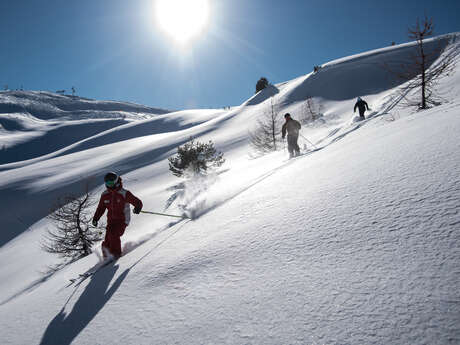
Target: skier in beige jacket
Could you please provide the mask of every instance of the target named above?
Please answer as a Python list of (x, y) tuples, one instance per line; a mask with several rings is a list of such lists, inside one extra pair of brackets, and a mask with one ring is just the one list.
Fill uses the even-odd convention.
[(286, 121), (282, 127), (282, 138), (284, 139), (286, 136), (286, 131), (287, 133), (288, 150), (291, 158), (300, 155), (300, 149), (297, 142), (298, 140), (299, 133), (301, 126), (299, 122), (291, 118), (290, 114), (286, 113), (284, 116)]

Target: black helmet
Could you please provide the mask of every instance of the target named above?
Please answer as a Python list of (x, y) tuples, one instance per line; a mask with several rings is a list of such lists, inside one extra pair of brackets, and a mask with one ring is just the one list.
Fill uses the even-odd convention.
[(283, 116), (286, 118), (290, 117), (290, 115), (291, 114), (287, 113)]
[(105, 175), (104, 180), (105, 184), (107, 188), (114, 188), (118, 186), (119, 186), (119, 182), (120, 178), (119, 177), (116, 173), (112, 172), (110, 172)]

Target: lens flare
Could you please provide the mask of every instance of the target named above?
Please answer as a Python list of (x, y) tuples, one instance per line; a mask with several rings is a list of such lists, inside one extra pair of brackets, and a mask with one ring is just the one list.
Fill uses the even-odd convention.
[(160, 28), (164, 31), (179, 43), (183, 44), (188, 42), (193, 38), (199, 36), (208, 24), (209, 16), (209, 4), (207, 0), (157, 0), (155, 8), (156, 20)]

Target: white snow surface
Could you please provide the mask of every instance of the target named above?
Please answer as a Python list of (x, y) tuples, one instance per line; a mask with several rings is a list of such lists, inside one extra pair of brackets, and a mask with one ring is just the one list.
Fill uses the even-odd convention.
[[(0, 92), (0, 138), (2, 145), (0, 168), (0, 212), (2, 223), (0, 246), (0, 344), (449, 344), (460, 343), (460, 72), (444, 78), (438, 86), (446, 101), (440, 106), (421, 112), (399, 106), (398, 83), (389, 80), (380, 65), (409, 56), (414, 45), (406, 44), (356, 55), (325, 64), (320, 71), (269, 87), (231, 110), (201, 109), (166, 113), (133, 105), (120, 112), (107, 107), (106, 102), (91, 101), (92, 108), (81, 115), (83, 101), (67, 97), (64, 110), (54, 94), (41, 92)], [(46, 218), (58, 197), (82, 192), (86, 184), (102, 193), (101, 177), (110, 169), (122, 174), (125, 187), (143, 200), (145, 210), (180, 214), (179, 202), (186, 206), (190, 221), (144, 214), (134, 216), (122, 239), (124, 256), (78, 284), (70, 281), (100, 262), (99, 244), (93, 254), (52, 273), (46, 267), (58, 264), (59, 259), (39, 248), (45, 232), (54, 225)], [(303, 126), (299, 142), (305, 154), (289, 161), (285, 149), (259, 158), (252, 158), (247, 134), (261, 114), (271, 110), (272, 95), (277, 112), (300, 118), (306, 97), (312, 97), (323, 106), (324, 118)], [(183, 181), (169, 173), (167, 158), (192, 136), (201, 141), (212, 140), (227, 160), (218, 172), (198, 181)], [(356, 121), (353, 107), (357, 96), (363, 97), (372, 109), (365, 121)], [(458, 49), (458, 33), (427, 41), (428, 50), (440, 43)], [(165, 210), (167, 201), (178, 187), (185, 189), (180, 199)]]

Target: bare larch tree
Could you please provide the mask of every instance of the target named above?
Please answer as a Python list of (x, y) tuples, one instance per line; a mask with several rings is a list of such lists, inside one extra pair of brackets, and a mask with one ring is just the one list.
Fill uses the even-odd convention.
[(417, 19), (416, 25), (408, 30), (409, 38), (416, 41), (415, 53), (411, 54), (409, 62), (400, 64), (397, 68), (390, 68), (386, 65), (386, 69), (403, 82), (409, 81), (401, 90), (401, 94), (405, 100), (404, 105), (409, 106), (416, 106), (420, 109), (424, 109), (441, 104), (442, 99), (436, 92), (436, 86), (441, 77), (449, 75), (454, 71), (455, 65), (455, 58), (458, 53), (454, 47), (439, 40), (438, 45), (430, 49), (427, 48), (425, 41), (428, 37), (432, 36), (434, 32), (433, 20), (426, 17), (421, 21)]
[(301, 114), (302, 114), (300, 119), (302, 123), (307, 123), (316, 120), (322, 116), (321, 110), (321, 104), (315, 101), (312, 97), (308, 96), (302, 106)]
[(58, 200), (56, 210), (47, 217), (54, 222), (55, 229), (49, 230), (42, 244), (42, 249), (50, 253), (57, 254), (62, 257), (73, 261), (91, 254), (91, 249), (94, 243), (101, 240), (102, 235), (100, 229), (105, 225), (101, 224), (97, 229), (91, 225), (93, 209), (97, 202), (93, 193), (86, 188), (85, 192), (81, 197), (69, 196)]
[(262, 154), (278, 150), (280, 147), (280, 136), (282, 124), (281, 123), (280, 118), (275, 108), (273, 97), (271, 97), (270, 109), (264, 112), (257, 120), (256, 126), (254, 130), (249, 131), (249, 137), (251, 146), (259, 153)]

